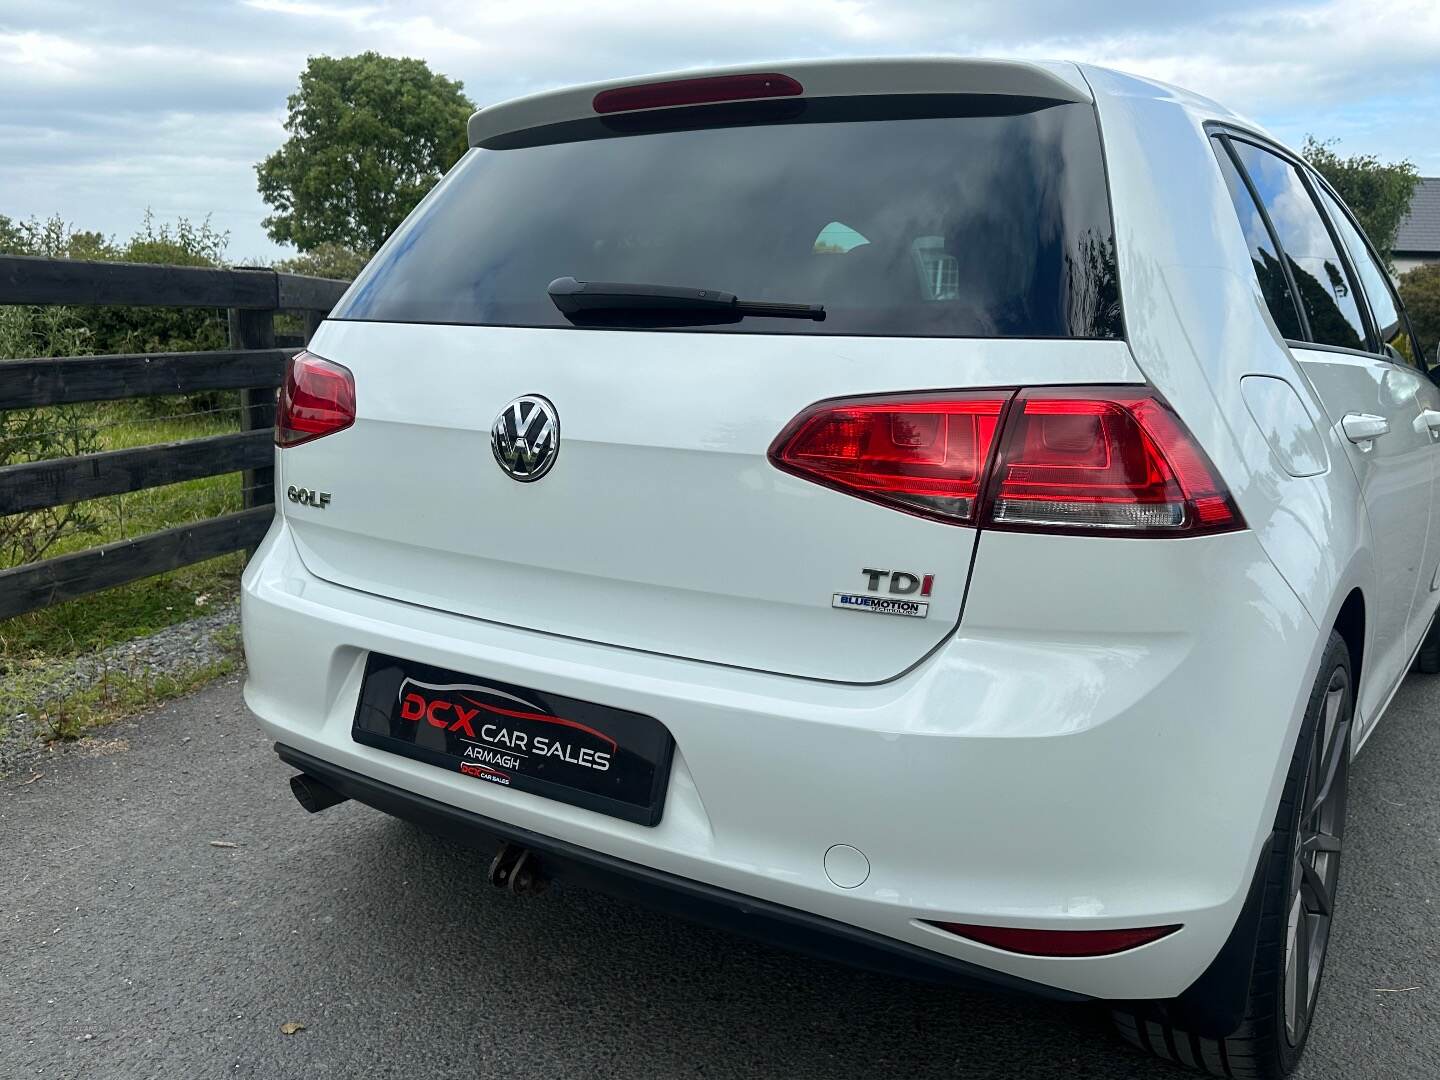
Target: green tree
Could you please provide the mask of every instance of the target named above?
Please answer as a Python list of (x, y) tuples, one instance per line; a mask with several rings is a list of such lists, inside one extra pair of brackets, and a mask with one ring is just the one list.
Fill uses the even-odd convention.
[(1433, 364), (1440, 361), (1440, 312), (1440, 263), (1418, 266), (1400, 277), (1399, 290), (1425, 357)]
[(1415, 166), (1408, 160), (1383, 164), (1375, 155), (1354, 155), (1342, 158), (1333, 150), (1339, 140), (1318, 140), (1312, 135), (1306, 135), (1302, 156), (1327, 179), (1358, 219), (1369, 239), (1388, 264), (1398, 228), (1408, 210), (1419, 176)]
[(21, 235), (18, 228), (10, 218), (0, 213), (0, 254), (16, 254), (21, 241)]
[(325, 242), (297, 256), (274, 263), (276, 269), (290, 273), (349, 281), (355, 278), (368, 261), (369, 257), (366, 253), (353, 250), (340, 244)]
[(375, 250), (466, 148), (466, 120), (475, 107), (463, 94), (463, 84), (431, 71), (425, 61), (366, 53), (345, 58), (311, 57), (300, 79), (299, 91), (288, 98), (287, 141), (256, 167), (260, 195), (276, 211), (263, 221), (271, 238), (308, 252), (327, 242), (368, 253)]

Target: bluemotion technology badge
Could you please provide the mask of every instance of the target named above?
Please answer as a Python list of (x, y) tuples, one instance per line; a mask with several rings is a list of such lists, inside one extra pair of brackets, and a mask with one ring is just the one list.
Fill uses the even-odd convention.
[(862, 594), (842, 593), (834, 593), (831, 607), (877, 614), (925, 618), (928, 614), (928, 603), (900, 598), (885, 597)]
[(540, 479), (551, 469), (558, 454), (559, 426), (558, 415), (552, 403), (537, 395), (526, 395), (515, 399), (504, 407), (492, 425), (491, 438), (492, 451), (499, 467), (513, 479), (520, 482), (532, 482)]

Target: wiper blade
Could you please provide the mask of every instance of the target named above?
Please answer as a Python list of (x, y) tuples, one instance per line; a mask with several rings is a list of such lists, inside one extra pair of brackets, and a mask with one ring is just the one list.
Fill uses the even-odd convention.
[(798, 304), (740, 300), (734, 294), (717, 290), (622, 282), (583, 282), (567, 276), (558, 278), (550, 283), (547, 291), (552, 301), (563, 314), (572, 318), (589, 314), (634, 312), (647, 313), (674, 312), (678, 315), (699, 316), (712, 315), (721, 320), (752, 316), (822, 320), (826, 317), (823, 305)]

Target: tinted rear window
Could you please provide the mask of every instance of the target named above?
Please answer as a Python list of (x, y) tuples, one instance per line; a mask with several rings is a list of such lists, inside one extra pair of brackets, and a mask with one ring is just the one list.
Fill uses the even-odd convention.
[(1267, 212), (1285, 256), (1309, 324), (1311, 339), (1317, 343), (1359, 350), (1365, 350), (1367, 335), (1351, 281), (1327, 226), (1295, 167), (1279, 156), (1250, 143), (1232, 139), (1234, 149)]
[(1016, 98), (916, 98), (818, 100), (671, 112), (662, 121), (681, 130), (644, 130), (656, 116), (583, 121), (525, 136), (530, 145), (472, 149), (371, 262), (333, 318), (538, 327), (571, 326), (546, 295), (547, 284), (558, 277), (719, 289), (752, 300), (824, 304), (823, 322), (766, 318), (686, 328), (724, 332), (983, 337), (1114, 338), (1122, 334), (1112, 227), (1094, 108)]

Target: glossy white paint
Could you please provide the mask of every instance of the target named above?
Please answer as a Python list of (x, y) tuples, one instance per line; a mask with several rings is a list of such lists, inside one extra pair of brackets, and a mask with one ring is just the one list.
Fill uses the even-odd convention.
[[(1095, 95), (1110, 178), (1127, 332), (1136, 362), (1195, 432), (1229, 485), (1264, 550), (1316, 622), (1315, 662), (1346, 598), (1357, 589), (1365, 602), (1366, 658), (1375, 656), (1379, 622), (1381, 664), (1365, 664), (1359, 678), (1356, 747), (1369, 735), (1408, 665), (1409, 654), (1385, 645), (1408, 624), (1426, 626), (1435, 613), (1440, 594), (1429, 595), (1412, 611), (1380, 606), (1381, 577), (1394, 571), (1395, 551), (1381, 564), (1379, 526), (1366, 506), (1353, 468), (1339, 467), (1355, 450), (1331, 421), (1320, 432), (1331, 467), (1314, 476), (1292, 476), (1276, 464), (1269, 442), (1247, 407), (1241, 379), (1253, 373), (1286, 380), (1297, 391), (1310, 415), (1335, 420), (1310, 377), (1311, 367), (1283, 341), (1266, 307), (1205, 127), (1215, 122), (1274, 141), (1263, 129), (1211, 101), (1174, 87), (1082, 64)], [(1406, 521), (1397, 526), (1410, 540), (1399, 560), (1428, 580), (1440, 562), (1440, 547), (1417, 553), (1415, 517), (1428, 520), (1433, 500), (1419, 478)], [(1382, 359), (1354, 354), (1349, 362), (1365, 367), (1378, 382), (1403, 369)], [(1360, 408), (1342, 397), (1329, 403), (1345, 412)], [(1291, 720), (1291, 740), (1299, 727), (1299, 704)], [(1278, 771), (1271, 796), (1278, 805), (1280, 778)], [(1431, 470), (1440, 468), (1440, 455), (1431, 454)], [(1306, 349), (1307, 361), (1323, 351)], [(1360, 394), (1371, 401), (1378, 390)]]
[[(1413, 369), (1346, 352), (1295, 348), (1293, 352), (1323, 403), (1349, 467), (1360, 486), (1371, 528), (1374, 571), (1373, 602), (1383, 617), (1377, 618), (1369, 639), (1370, 677), (1360, 685), (1358, 698), (1363, 714), (1373, 717), (1391, 689), (1405, 673), (1436, 608), (1428, 593), (1429, 569), (1440, 562), (1440, 535), (1431, 535), (1428, 494), (1435, 479), (1438, 457), (1435, 438), (1421, 417), (1422, 410), (1440, 405), (1440, 389)], [(1383, 417), (1386, 432), (1358, 444), (1343, 435), (1342, 420), (1356, 414)]]
[[(1173, 997), (1204, 971), (1231, 929), (1271, 822), (1320, 653), (1342, 605), (1357, 589), (1365, 606), (1366, 646), (1358, 693), (1365, 733), (1372, 729), (1435, 608), (1440, 526), (1428, 518), (1439, 455), (1420, 412), (1440, 405), (1383, 359), (1307, 351), (1298, 362), (1268, 316), (1204, 124), (1245, 122), (1200, 97), (1109, 71), (1048, 66), (1067, 86), (1093, 88), (1109, 167), (1128, 344), (851, 339), (327, 324), (313, 347), (357, 372), (360, 420), (352, 430), (279, 454), (282, 481), (332, 491), (325, 516), (286, 506), (243, 580), (248, 702), (271, 737), (388, 783), (632, 861), (817, 913), (1034, 980), (1107, 998)], [(1156, 385), (1203, 444), (1245, 515), (1248, 531), (1189, 540), (1115, 540), (972, 531), (932, 524), (804, 484), (767, 468), (763, 452), (787, 419), (818, 398), (893, 390), (1145, 379)], [(652, 830), (361, 747), (348, 735), (364, 656), (371, 649), (662, 717), (678, 746), (664, 820)], [(560, 409), (567, 466), (527, 492), (526, 514), (485, 511), (516, 487), (493, 467), (483, 436), (499, 406), (520, 393), (545, 393)], [(1014, 956), (921, 926), (919, 919), (1072, 929), (1184, 924), (1182, 932), (1118, 957), (1062, 960)], [(975, 554), (960, 627), (958, 596), (936, 596), (930, 619), (873, 619), (830, 610), (829, 599), (864, 564), (959, 572)], [(1365, 453), (1338, 432), (1344, 413), (1389, 409), (1392, 429)], [(870, 873), (854, 888), (837, 887), (824, 868), (836, 844), (863, 851)], [(600, 86), (518, 105), (510, 118), (553, 119)], [(980, 70), (958, 62), (956, 86)]]
[[(936, 646), (958, 621), (975, 531), (896, 512), (781, 473), (766, 460), (768, 446), (795, 415), (818, 400), (902, 388), (913, 390), (1061, 382), (1138, 382), (1142, 379), (1123, 343), (915, 339), (898, 348), (892, 339), (757, 334), (736, 349), (734, 336), (330, 322), (310, 348), (356, 373), (358, 419), (353, 429), (285, 452), (286, 482), (333, 494), (325, 511), (286, 506), (302, 559), (317, 576), (352, 587), (508, 625), (731, 665), (850, 682), (892, 678)], [(488, 434), (504, 404), (524, 393), (541, 393), (555, 405), (563, 432), (558, 464), (542, 482), (519, 485), (494, 466)], [(881, 619), (832, 609), (833, 593), (866, 591), (863, 568), (877, 566), (936, 578), (927, 618)]]
[[(1040, 981), (1100, 996), (1167, 996), (1197, 977), (1229, 931), (1253, 865), (1270, 770), (1286, 736), (1273, 715), (1288, 708), (1307, 666), (1313, 625), (1249, 533), (1161, 543), (1071, 538), (1083, 563), (1055, 559), (1052, 538), (986, 533), (964, 626), (927, 663), (885, 684), (848, 686), (733, 669), (507, 628), (334, 586), (312, 575), (297, 554), (291, 519), (279, 524), (245, 573), (244, 636), (250, 668), (245, 697), (269, 737), (409, 790), (616, 856), (847, 922)], [(368, 649), (663, 717), (679, 747), (664, 819), (653, 829), (491, 785), (357, 744), (349, 738), (361, 668)], [(916, 925), (919, 918), (1063, 928), (1185, 923), (1186, 930), (1135, 953), (1090, 962), (1014, 957)], [(862, 850), (872, 869), (859, 887), (840, 889), (825, 874), (825, 854), (836, 843)]]
[(1330, 466), (1320, 429), (1321, 419), (1310, 414), (1290, 381), (1273, 376), (1247, 375), (1241, 379), (1242, 392), (1252, 418), (1264, 436), (1278, 464), (1291, 476), (1303, 478), (1324, 473)]

